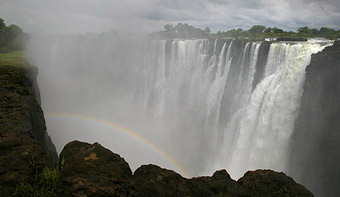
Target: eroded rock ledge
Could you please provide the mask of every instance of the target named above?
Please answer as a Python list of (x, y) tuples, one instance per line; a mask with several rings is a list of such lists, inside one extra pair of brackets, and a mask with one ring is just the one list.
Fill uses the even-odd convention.
[(77, 141), (73, 141), (65, 146), (60, 156), (60, 163), (63, 163), (61, 167), (62, 196), (314, 196), (305, 187), (297, 183), (291, 178), (287, 176), (283, 173), (275, 172), (271, 170), (263, 170), (249, 171), (241, 178), (237, 181), (232, 179), (225, 169), (215, 172), (212, 177), (198, 177), (190, 179), (185, 178), (171, 170), (163, 169), (155, 165), (150, 164), (141, 166), (132, 174), (128, 164), (124, 159), (97, 143), (91, 144)]
[(46, 131), (45, 121), (40, 105), (39, 91), (36, 82), (37, 68), (29, 66), (0, 66), (0, 196), (12, 196), (17, 185), (24, 182), (29, 182), (32, 177), (32, 168), (39, 169), (58, 166), (60, 170), (60, 196), (183, 196), (314, 196), (305, 187), (297, 183), (291, 178), (282, 173), (266, 170), (249, 171), (238, 181), (232, 180), (226, 170), (217, 171), (210, 177), (198, 177), (189, 179), (185, 178), (173, 171), (161, 168), (155, 165), (143, 165), (133, 173), (125, 159), (96, 143), (92, 144), (76, 141), (71, 142), (65, 146), (59, 158), (59, 164), (57, 164), (57, 155), (53, 144)]

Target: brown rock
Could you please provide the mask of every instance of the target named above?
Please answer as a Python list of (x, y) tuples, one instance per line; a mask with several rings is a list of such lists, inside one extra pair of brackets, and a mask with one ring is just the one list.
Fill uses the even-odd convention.
[(51, 140), (46, 131), (46, 127), (43, 112), (40, 106), (40, 96), (39, 89), (36, 83), (36, 79), (38, 71), (36, 67), (26, 65), (28, 66), (0, 66), (0, 133), (15, 133), (28, 136), (40, 142), (50, 154), (56, 164), (58, 160), (56, 150)]
[(99, 143), (90, 144), (77, 141), (74, 141), (67, 144), (64, 148), (60, 156), (62, 191), (62, 196), (126, 196), (128, 192), (127, 189), (128, 182), (132, 175), (132, 173), (128, 165), (123, 158), (98, 144)]
[(226, 170), (221, 170), (215, 172), (212, 177), (199, 177), (189, 180), (192, 190), (193, 191), (195, 192), (195, 196), (250, 196), (248, 190), (244, 188), (235, 181), (236, 180), (231, 179), (230, 175), (228, 174)]
[(237, 181), (240, 185), (250, 190), (250, 195), (253, 196), (278, 196), (276, 197), (283, 196), (312, 196), (314, 195), (303, 186), (295, 182), (292, 178), (287, 176), (283, 173), (275, 172), (271, 170), (257, 170), (255, 171), (249, 171), (241, 178)]
[(171, 170), (163, 169), (155, 165), (143, 165), (136, 170), (133, 176), (132, 183), (134, 189), (130, 191), (130, 196), (151, 196), (149, 197), (156, 196), (188, 196), (192, 193), (187, 183), (187, 179), (184, 178), (175, 172)]
[(137, 169), (133, 175), (132, 184), (134, 189), (130, 191), (130, 196), (203, 196), (201, 197), (210, 196), (247, 196), (248, 192), (242, 186), (238, 185), (236, 181), (232, 180), (229, 175), (225, 170), (218, 171), (214, 173), (213, 177), (200, 177), (189, 179), (184, 178), (175, 172), (170, 170), (163, 169), (157, 166), (149, 164), (151, 165), (144, 165)]

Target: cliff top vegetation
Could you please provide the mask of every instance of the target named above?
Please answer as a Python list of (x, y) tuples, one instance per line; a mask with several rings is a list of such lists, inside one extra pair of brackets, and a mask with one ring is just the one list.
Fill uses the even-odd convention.
[(248, 30), (244, 30), (240, 28), (236, 29), (232, 29), (227, 31), (219, 31), (216, 33), (211, 33), (209, 28), (202, 29), (186, 24), (179, 23), (174, 26), (169, 24), (165, 25), (163, 31), (155, 32), (152, 34), (161, 38), (225, 38), (229, 37), (239, 39), (263, 40), (266, 38), (275, 38), (279, 40), (306, 40), (309, 38), (322, 37), (332, 39), (336, 39), (340, 38), (340, 30), (336, 30), (331, 28), (325, 27), (321, 27), (320, 29), (305, 27), (301, 27), (296, 30), (298, 31), (286, 31), (282, 29), (275, 27), (266, 27), (262, 25), (255, 25)]
[(22, 50), (16, 50), (18, 51), (13, 51), (5, 53), (0, 53), (0, 66), (5, 65), (22, 65), (26, 63), (26, 61), (24, 57), (24, 51)]
[(0, 18), (0, 53), (4, 53), (17, 50), (21, 50), (24, 49), (24, 46), (28, 38), (28, 34), (24, 33), (22, 29), (16, 25), (11, 24), (13, 25), (6, 26), (3, 19)]
[(3, 65), (16, 65), (20, 64), (21, 65), (26, 63), (24, 56), (24, 51), (23, 51), (25, 44), (26, 43), (28, 39), (28, 34), (24, 33), (22, 29), (16, 25), (12, 25), (6, 26), (3, 19), (0, 18), (0, 66)]

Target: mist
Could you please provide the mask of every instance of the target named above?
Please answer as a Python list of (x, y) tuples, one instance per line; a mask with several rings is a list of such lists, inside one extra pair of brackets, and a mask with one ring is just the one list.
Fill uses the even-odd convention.
[[(113, 151), (118, 153), (127, 160), (134, 170), (142, 164), (152, 163), (177, 170), (167, 159), (149, 145), (118, 129), (94, 120), (73, 117), (65, 114), (75, 114), (92, 117), (100, 120), (115, 123), (147, 139), (170, 155), (169, 147), (172, 143), (166, 132), (162, 132), (168, 126), (161, 121), (152, 119), (146, 116), (137, 102), (133, 102), (131, 89), (138, 83), (135, 77), (139, 69), (140, 56), (138, 52), (138, 46), (141, 41), (137, 38), (130, 39), (124, 38), (119, 38), (115, 35), (107, 34), (95, 34), (84, 36), (45, 36), (37, 35), (32, 37), (27, 52), (31, 63), (39, 67), (39, 76), (38, 81), (40, 88), (42, 100), (42, 106), (44, 110), (48, 127), (48, 131), (55, 143), (58, 152), (60, 152), (63, 146), (72, 140), (81, 140), (91, 142), (99, 142)], [(55, 115), (57, 113), (65, 115)]]

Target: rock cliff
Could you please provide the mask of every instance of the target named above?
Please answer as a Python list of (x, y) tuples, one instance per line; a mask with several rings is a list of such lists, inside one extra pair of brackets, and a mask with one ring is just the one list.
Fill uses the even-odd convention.
[(305, 184), (307, 188), (313, 188), (313, 193), (317, 196), (340, 196), (340, 192), (339, 188), (340, 182), (340, 106), (340, 80), (339, 76), (340, 70), (340, 42), (338, 41), (332, 46), (325, 48), (323, 51), (312, 56), (311, 62), (306, 71), (306, 76), (303, 95), (301, 100), (300, 113), (295, 125), (292, 147), (291, 172), (299, 181)]
[(30, 66), (0, 66), (0, 192), (0, 196), (10, 196), (18, 183), (29, 179), (32, 170), (32, 166), (37, 167), (52, 166), (57, 163), (58, 159), (55, 148), (51, 140), (46, 131), (46, 127), (43, 113), (40, 104), (39, 90), (36, 82), (37, 68)]

